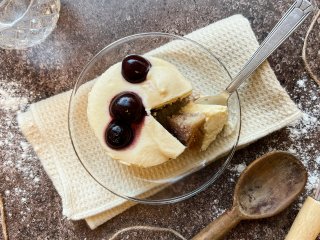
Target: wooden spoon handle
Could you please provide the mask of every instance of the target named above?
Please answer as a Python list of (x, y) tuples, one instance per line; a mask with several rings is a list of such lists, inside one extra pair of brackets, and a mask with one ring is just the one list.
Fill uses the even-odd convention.
[(212, 222), (193, 238), (193, 240), (216, 240), (220, 239), (239, 223), (241, 220), (239, 213), (236, 208), (233, 208), (220, 216), (214, 221)]
[(288, 234), (285, 239), (286, 240), (311, 240), (316, 239), (316, 238), (320, 232), (320, 202), (313, 199), (314, 198), (308, 197), (303, 205), (296, 218)]

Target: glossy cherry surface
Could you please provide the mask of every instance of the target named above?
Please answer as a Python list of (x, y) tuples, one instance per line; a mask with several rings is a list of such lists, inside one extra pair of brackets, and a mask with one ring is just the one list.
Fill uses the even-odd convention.
[(133, 138), (133, 131), (129, 124), (122, 121), (117, 120), (113, 120), (108, 126), (105, 133), (105, 137), (107, 145), (111, 148), (116, 149), (121, 149), (126, 147), (132, 142)]
[(138, 95), (132, 92), (122, 92), (115, 96), (112, 100), (109, 107), (110, 114), (113, 118), (130, 123), (137, 123), (141, 121), (145, 114), (145, 110), (141, 99)]
[(138, 83), (142, 82), (147, 79), (146, 78), (149, 71), (151, 67), (151, 63), (145, 58), (139, 55), (129, 55), (123, 59), (122, 64), (122, 75), (125, 79), (127, 81), (131, 83)]

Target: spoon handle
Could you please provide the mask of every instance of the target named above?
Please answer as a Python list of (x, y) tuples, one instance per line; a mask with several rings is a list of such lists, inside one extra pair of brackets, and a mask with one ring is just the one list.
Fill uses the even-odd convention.
[(220, 216), (214, 221), (212, 222), (193, 238), (191, 239), (194, 240), (217, 240), (221, 239), (233, 228), (238, 224), (241, 220), (240, 214), (236, 208), (234, 208), (228, 211), (227, 211)]
[(320, 202), (315, 200), (311, 197), (308, 197), (302, 207), (292, 225), (288, 234), (285, 239), (286, 240), (315, 240), (320, 232)]
[(234, 79), (225, 90), (230, 93), (235, 91), (254, 71), (258, 67), (282, 42), (286, 40), (291, 33), (301, 24), (310, 13), (313, 9), (312, 5), (309, 1), (305, 0), (297, 0), (289, 9), (277, 24), (272, 30), (253, 55)]

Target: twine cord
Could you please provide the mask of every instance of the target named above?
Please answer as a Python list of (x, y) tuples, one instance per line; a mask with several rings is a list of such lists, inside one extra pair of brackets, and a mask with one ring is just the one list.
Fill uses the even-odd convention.
[(315, 196), (315, 200), (320, 201), (320, 182), (316, 190)]
[(1, 220), (2, 232), (3, 238), (4, 240), (8, 240), (7, 230), (5, 218), (4, 204), (3, 201), (1, 194), (0, 196), (0, 212)]
[(124, 228), (118, 231), (108, 239), (111, 240), (115, 240), (120, 234), (128, 231), (137, 230), (145, 230), (152, 231), (165, 232), (169, 232), (173, 234), (183, 240), (187, 240), (187, 239), (183, 237), (180, 233), (174, 230), (169, 228), (165, 228), (150, 226), (134, 226), (130, 227)]
[(311, 78), (320, 86), (320, 80), (313, 72), (307, 60), (306, 53), (307, 43), (309, 35), (313, 28), (316, 22), (320, 15), (320, 11), (318, 8), (318, 10), (314, 16), (308, 29), (305, 37), (302, 52), (302, 59), (304, 63), (306, 70)]

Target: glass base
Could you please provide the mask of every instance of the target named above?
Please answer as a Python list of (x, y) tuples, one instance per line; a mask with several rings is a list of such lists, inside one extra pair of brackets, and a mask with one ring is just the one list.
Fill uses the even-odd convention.
[(28, 10), (22, 18), (11, 26), (7, 28), (0, 31), (0, 47), (6, 49), (24, 49), (35, 45), (40, 43), (45, 40), (55, 27), (59, 17), (60, 5), (60, 0), (34, 0)]

